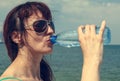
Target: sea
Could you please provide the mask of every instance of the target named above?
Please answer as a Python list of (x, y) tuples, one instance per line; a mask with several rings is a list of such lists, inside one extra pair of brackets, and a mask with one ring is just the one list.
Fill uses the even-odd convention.
[[(68, 48), (63, 47), (59, 46), (54, 46), (54, 48), (52, 54), (50, 54), (46, 56), (45, 57), (50, 65), (53, 71), (55, 79), (55, 81), (80, 81), (81, 77), (82, 63), (83, 62), (81, 49), (80, 47)], [(120, 45), (105, 45), (104, 48), (104, 54), (102, 63), (100, 69), (100, 78), (101, 80), (99, 81), (120, 81)], [(10, 60), (7, 54), (6, 48), (5, 48), (4, 44), (0, 44), (0, 76), (4, 71), (9, 65), (10, 63)], [(92, 73), (91, 74), (92, 76)]]

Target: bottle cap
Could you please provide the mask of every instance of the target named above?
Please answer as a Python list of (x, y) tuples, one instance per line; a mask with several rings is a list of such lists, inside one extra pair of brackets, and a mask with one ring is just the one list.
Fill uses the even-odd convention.
[(52, 44), (55, 44), (56, 42), (57, 37), (58, 36), (54, 35), (50, 37), (50, 40)]

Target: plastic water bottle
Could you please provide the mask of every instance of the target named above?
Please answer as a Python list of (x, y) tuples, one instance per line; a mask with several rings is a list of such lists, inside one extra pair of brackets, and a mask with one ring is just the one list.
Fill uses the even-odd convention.
[[(56, 35), (51, 36), (51, 38), (50, 39), (53, 44), (56, 44), (61, 46), (70, 48), (71, 47), (76, 47), (80, 46), (78, 39), (78, 32), (76, 30), (72, 30), (70, 31), (62, 32)], [(106, 27), (104, 32), (103, 39), (104, 45), (108, 45), (111, 41), (111, 33), (109, 28), (107, 27)], [(98, 33), (100, 28), (101, 27), (96, 27), (96, 33)]]

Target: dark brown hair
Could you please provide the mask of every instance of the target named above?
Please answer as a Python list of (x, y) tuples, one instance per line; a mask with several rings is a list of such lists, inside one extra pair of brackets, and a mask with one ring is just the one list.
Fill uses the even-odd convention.
[[(44, 18), (48, 20), (52, 20), (52, 16), (50, 10), (47, 5), (41, 2), (27, 2), (25, 3), (20, 5), (11, 10), (8, 14), (4, 23), (3, 33), (4, 37), (5, 44), (7, 48), (8, 54), (12, 62), (13, 61), (14, 61), (17, 55), (18, 51), (19, 48), (17, 44), (13, 42), (11, 36), (14, 30), (15, 31), (16, 31), (20, 33), (22, 37), (24, 34), (25, 36), (26, 31), (24, 27), (24, 20), (28, 19), (29, 17), (35, 13), (37, 13), (37, 11), (40, 11), (43, 15)], [(43, 59), (42, 60), (40, 64), (41, 72), (40, 71), (41, 77), (43, 80), (44, 81), (52, 81), (53, 77), (52, 71), (50, 67), (47, 62)]]

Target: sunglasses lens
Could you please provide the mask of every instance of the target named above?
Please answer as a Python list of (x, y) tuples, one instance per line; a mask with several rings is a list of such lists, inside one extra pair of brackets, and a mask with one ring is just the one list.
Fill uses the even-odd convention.
[(33, 25), (35, 26), (33, 26), (35, 31), (39, 33), (41, 33), (45, 31), (47, 27), (47, 22), (43, 20), (39, 20), (41, 21), (36, 21)]
[(34, 22), (33, 27), (36, 32), (41, 33), (46, 31), (47, 27), (47, 25), (51, 25), (50, 26), (53, 30), (55, 33), (55, 29), (54, 24), (51, 20), (48, 24), (48, 21), (43, 20), (39, 20), (39, 21)]

